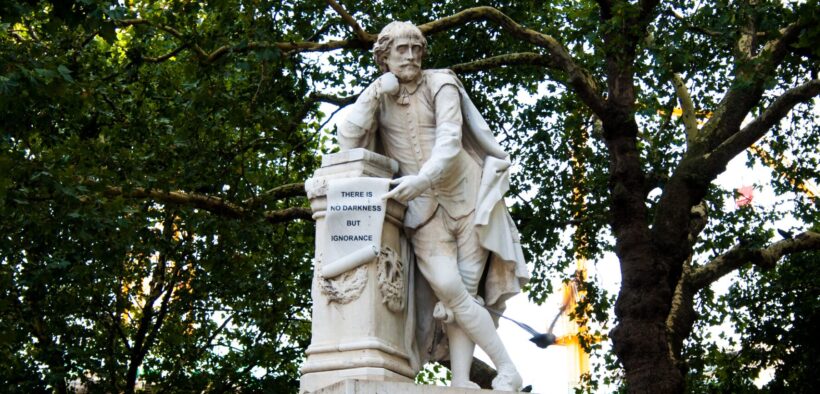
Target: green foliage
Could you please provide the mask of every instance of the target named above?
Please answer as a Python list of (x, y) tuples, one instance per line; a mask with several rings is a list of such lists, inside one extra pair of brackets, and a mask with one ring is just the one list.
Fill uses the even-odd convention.
[(816, 352), (820, 351), (816, 337), (816, 329), (820, 315), (820, 285), (817, 262), (820, 257), (816, 252), (789, 257), (775, 269), (766, 272), (746, 271), (741, 274), (741, 280), (733, 284), (728, 293), (717, 302), (718, 320), (728, 319), (737, 330), (737, 336), (728, 338), (728, 347), (713, 345), (703, 348), (694, 343), (691, 349), (693, 370), (689, 385), (689, 392), (713, 392), (728, 393), (751, 392), (782, 392), (805, 393), (813, 392), (819, 380), (815, 372), (818, 366)]
[[(268, 198), (265, 192), (279, 186), (304, 181), (318, 165), (318, 154), (332, 147), (333, 133), (319, 130), (329, 116), (319, 111), (316, 93), (354, 96), (379, 75), (365, 43), (320, 53), (297, 52), (262, 43), (324, 42), (355, 37), (351, 29), (324, 1), (27, 1), (0, 3), (0, 360), (0, 384), (14, 392), (66, 391), (67, 382), (79, 381), (93, 392), (131, 391), (137, 379), (161, 391), (297, 391), (298, 368), (308, 342), (313, 224), (302, 219), (270, 224), (264, 212), (307, 206), (304, 197)], [(762, 40), (780, 36), (780, 28), (800, 17), (809, 22), (782, 63), (767, 79), (762, 102), (750, 111), (756, 116), (781, 93), (817, 73), (817, 2), (702, 2), (668, 1), (657, 7), (647, 40), (629, 22), (638, 12), (636, 2), (616, 2), (610, 21), (602, 22), (600, 6), (593, 1), (421, 1), (340, 2), (367, 32), (376, 33), (391, 19), (425, 23), (480, 5), (492, 5), (523, 26), (555, 38), (607, 93), (608, 55), (621, 62), (634, 49), (636, 143), (648, 190), (649, 222), (658, 214), (659, 197), (688, 148), (683, 123), (671, 113), (679, 104), (670, 80), (674, 72), (684, 77), (702, 121), (717, 110), (729, 86), (752, 86), (745, 73), (756, 61), (734, 61), (735, 43), (751, 20)], [(460, 75), (471, 96), (515, 162), (511, 206), (534, 274), (527, 295), (541, 303), (555, 291), (551, 284), (569, 277), (579, 256), (594, 262), (615, 249), (611, 218), (612, 156), (591, 110), (569, 86), (566, 73), (529, 63)], [(763, 368), (778, 365), (770, 390), (809, 387), (813, 365), (810, 329), (816, 309), (812, 267), (811, 256), (791, 258), (785, 266), (764, 275), (746, 270), (728, 295), (717, 300), (709, 290), (699, 293), (700, 320), (687, 350), (693, 391), (753, 391), (750, 381)], [(799, 224), (816, 223), (818, 204), (795, 190), (795, 184), (819, 180), (817, 107), (803, 103), (756, 144), (773, 157), (773, 189), (782, 201), (772, 210), (728, 208), (725, 203), (734, 193), (712, 184), (704, 198), (710, 220), (694, 247), (693, 266), (698, 268), (738, 243), (762, 247), (772, 242), (773, 223), (791, 214)], [(426, 68), (442, 68), (515, 52), (544, 52), (488, 20), (476, 20), (430, 36)], [(601, 277), (584, 284), (588, 297), (574, 312), (600, 335), (612, 326), (613, 295), (603, 290)], [(729, 355), (707, 338), (709, 327), (727, 318), (741, 332), (740, 352)], [(152, 192), (203, 196), (243, 207), (242, 214), (175, 199), (147, 197)], [(619, 385), (622, 373), (611, 355), (606, 355), (610, 371), (592, 371), (587, 388)], [(427, 381), (443, 380), (438, 364), (418, 377)], [(604, 41), (619, 32), (638, 40)], [(765, 162), (758, 155), (748, 154), (749, 166)], [(582, 338), (594, 351), (602, 347)], [(684, 22), (672, 10), (686, 14)]]
[(445, 386), (449, 385), (452, 378), (451, 371), (439, 363), (433, 362), (425, 365), (417, 375), (414, 381), (419, 384), (433, 384)]
[[(80, 381), (94, 392), (124, 392), (134, 369), (143, 383), (164, 391), (230, 390), (261, 391), (296, 391), (299, 365), (308, 339), (313, 225), (299, 221), (275, 226), (263, 220), (262, 211), (306, 204), (302, 198), (260, 202), (245, 219), (226, 218), (191, 206), (129, 198), (127, 193), (138, 189), (197, 193), (236, 202), (252, 198), (275, 186), (303, 181), (317, 164), (316, 123), (302, 123), (305, 116), (318, 116), (316, 105), (305, 102), (309, 91), (304, 75), (317, 72), (273, 51), (248, 54), (205, 67), (185, 52), (157, 64), (144, 59), (162, 55), (179, 45), (152, 28), (141, 25), (114, 29), (113, 20), (138, 16), (174, 26), (184, 35), (208, 45), (264, 32), (279, 22), (282, 34), (301, 34), (298, 26), (286, 26), (273, 15), (242, 15), (239, 4), (203, 5), (185, 2), (148, 2), (131, 7), (83, 2), (66, 5), (33, 2), (13, 4), (17, 13), (3, 19), (0, 112), (2, 123), (2, 265), (0, 349), (5, 365), (0, 372), (2, 385), (17, 393), (59, 388), (67, 381)], [(110, 193), (109, 187), (121, 188), (123, 193)]]

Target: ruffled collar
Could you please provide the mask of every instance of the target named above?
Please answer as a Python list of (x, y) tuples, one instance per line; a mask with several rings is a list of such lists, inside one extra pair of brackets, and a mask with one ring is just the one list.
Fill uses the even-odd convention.
[(416, 93), (424, 80), (425, 77), (423, 73), (420, 77), (413, 81), (406, 83), (401, 83), (398, 95), (397, 102), (400, 105), (409, 105), (410, 96)]

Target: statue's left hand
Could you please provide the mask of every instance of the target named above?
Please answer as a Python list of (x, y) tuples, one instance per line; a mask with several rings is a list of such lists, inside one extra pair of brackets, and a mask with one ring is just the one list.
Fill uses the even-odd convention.
[(391, 181), (390, 185), (397, 185), (396, 187), (382, 197), (383, 201), (391, 198), (405, 204), (409, 201), (417, 197), (431, 187), (431, 182), (426, 176), (420, 175), (409, 175)]

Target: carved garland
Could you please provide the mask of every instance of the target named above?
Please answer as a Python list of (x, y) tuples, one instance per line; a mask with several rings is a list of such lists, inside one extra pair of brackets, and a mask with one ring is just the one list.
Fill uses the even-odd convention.
[(357, 299), (362, 293), (365, 287), (367, 280), (367, 265), (362, 265), (352, 270), (346, 272), (332, 279), (324, 278), (319, 274), (321, 266), (324, 262), (320, 253), (315, 260), (315, 265), (316, 269), (314, 275), (318, 275), (318, 280), (321, 292), (327, 297), (328, 303), (332, 302), (336, 302), (340, 304), (346, 304)]
[[(405, 290), (406, 277), (405, 266), (395, 251), (389, 247), (383, 247), (378, 257), (377, 275), (379, 290), (382, 297), (382, 301), (391, 312), (398, 312), (404, 310), (406, 301)], [(367, 282), (367, 263), (331, 279), (323, 277), (319, 274), (323, 261), (322, 256), (320, 255), (315, 259), (316, 273), (319, 277), (319, 284), (321, 292), (326, 296), (329, 302), (336, 302), (342, 304), (346, 304), (357, 299), (362, 293)]]
[(378, 268), (378, 277), (379, 289), (382, 296), (382, 301), (391, 312), (399, 312), (403, 310), (405, 306), (405, 286), (406, 280), (405, 268), (403, 263), (396, 252), (391, 247), (383, 247), (379, 255)]

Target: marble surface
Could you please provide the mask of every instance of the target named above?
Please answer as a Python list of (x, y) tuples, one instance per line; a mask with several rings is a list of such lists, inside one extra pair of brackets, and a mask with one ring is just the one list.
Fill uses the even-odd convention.
[[(323, 161), (326, 165), (315, 172), (313, 177), (305, 183), (316, 223), (314, 274), (311, 292), (313, 301), (311, 343), (306, 352), (307, 358), (301, 369), (300, 392), (311, 392), (346, 379), (412, 382), (417, 371), (411, 366), (411, 352), (408, 348), (407, 305), (407, 282), (409, 266), (402, 265), (398, 256), (402, 249), (400, 237), (404, 206), (393, 201), (384, 201), (375, 194), (384, 193), (395, 168), (394, 162), (383, 156), (364, 150), (326, 155)], [(328, 228), (328, 195), (334, 184), (343, 186), (337, 192), (337, 202), (331, 201), (331, 208), (345, 206), (362, 206), (369, 210), (355, 212), (357, 216), (333, 218), (345, 231)], [(334, 236), (345, 235), (366, 234), (372, 241), (355, 242), (331, 241)], [(351, 262), (343, 260), (361, 246), (374, 247), (372, 254), (361, 253)], [(323, 275), (322, 266), (341, 262), (342, 270), (333, 270), (332, 275)], [(381, 184), (381, 193), (374, 185)], [(370, 187), (356, 187), (370, 183)]]
[[(502, 198), (509, 188), (509, 160), (454, 73), (449, 70), (422, 70), (422, 61), (428, 44), (418, 28), (409, 22), (391, 22), (381, 31), (373, 50), (376, 62), (384, 73), (360, 94), (345, 121), (340, 124), (338, 138), (343, 153), (366, 149), (381, 152), (398, 163), (398, 178), (390, 183), (394, 186), (384, 197), (407, 205), (402, 230), (412, 245), (415, 266), (422, 281), (429, 286), (421, 286), (411, 296), (420, 300), (415, 322), (419, 334), (416, 338), (418, 357), (422, 362), (438, 359), (448, 352), (452, 367), (453, 387), (478, 387), (468, 379), (471, 361), (477, 344), (489, 356), (500, 372), (492, 384), (495, 389), (514, 391), (521, 387), (522, 381), (512, 360), (496, 331), (494, 321), (483, 305), (502, 311), (505, 300), (518, 292), (529, 277), (520, 244), (520, 238)], [(446, 333), (446, 342), (435, 339), (442, 330)]]
[(377, 381), (345, 380), (314, 392), (317, 394), (492, 394), (509, 393), (505, 391), (483, 390), (435, 386), (422, 386), (409, 383)]

